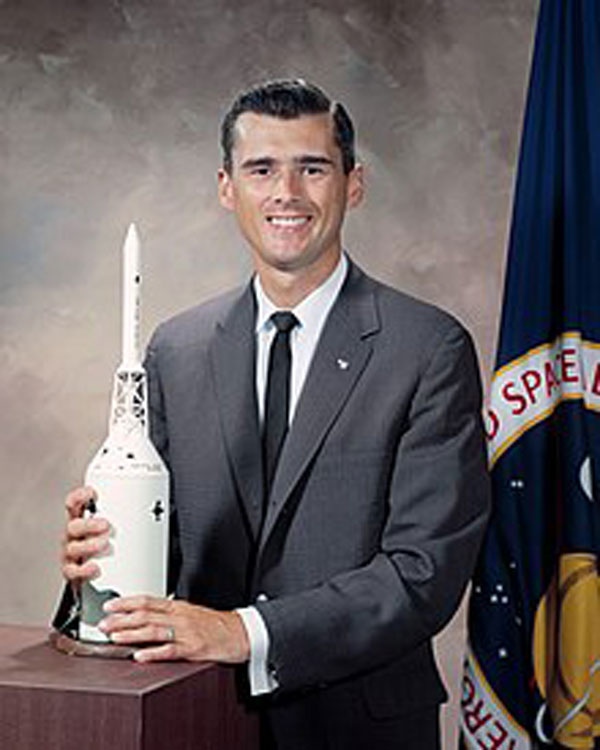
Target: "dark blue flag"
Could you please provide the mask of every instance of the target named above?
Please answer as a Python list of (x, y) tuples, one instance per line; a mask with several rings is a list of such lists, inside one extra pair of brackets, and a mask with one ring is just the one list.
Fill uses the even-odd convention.
[(496, 368), (491, 387), (488, 432), (494, 499), (493, 515), (473, 583), (469, 616), (469, 641), (464, 674), (461, 717), (463, 746), (476, 750), (521, 750), (527, 748), (600, 748), (600, 434), (600, 0), (541, 0), (520, 154)]

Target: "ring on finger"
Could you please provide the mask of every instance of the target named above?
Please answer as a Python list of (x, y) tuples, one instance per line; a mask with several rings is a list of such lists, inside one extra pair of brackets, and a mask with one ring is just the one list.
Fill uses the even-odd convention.
[(174, 642), (176, 638), (175, 629), (171, 626), (170, 626), (166, 628), (167, 633), (166, 638), (167, 643), (168, 642)]

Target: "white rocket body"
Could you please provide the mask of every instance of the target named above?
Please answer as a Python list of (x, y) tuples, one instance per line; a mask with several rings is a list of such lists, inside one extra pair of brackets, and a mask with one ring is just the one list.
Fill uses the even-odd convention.
[(115, 375), (108, 437), (87, 468), (84, 482), (96, 490), (98, 500), (90, 511), (107, 519), (112, 526), (110, 551), (96, 557), (102, 574), (82, 587), (82, 608), (79, 630), (79, 639), (107, 643), (107, 637), (96, 627), (103, 615), (102, 604), (115, 596), (141, 594), (166, 595), (169, 507), (169, 473), (149, 437), (148, 426), (147, 380), (139, 353), (140, 291), (140, 252), (137, 232), (133, 223), (129, 228), (123, 251), (124, 256), (123, 293), (123, 343), (122, 361)]

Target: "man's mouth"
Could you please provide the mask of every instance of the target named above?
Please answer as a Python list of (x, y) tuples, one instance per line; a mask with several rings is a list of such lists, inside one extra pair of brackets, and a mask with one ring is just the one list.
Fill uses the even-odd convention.
[(273, 226), (283, 228), (298, 228), (307, 224), (311, 220), (311, 216), (268, 216), (267, 221)]

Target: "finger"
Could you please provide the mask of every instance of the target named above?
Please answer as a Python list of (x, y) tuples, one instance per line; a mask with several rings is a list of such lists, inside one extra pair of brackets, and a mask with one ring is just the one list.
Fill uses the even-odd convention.
[(127, 613), (114, 613), (104, 617), (98, 625), (99, 629), (106, 633), (111, 633), (119, 631), (139, 629), (151, 625), (156, 625), (160, 624), (153, 620), (149, 613), (144, 610), (137, 610)]
[(162, 613), (158, 613), (147, 609), (137, 609), (131, 611), (107, 614), (97, 626), (103, 631), (109, 633), (127, 630), (135, 630), (146, 627), (152, 627), (157, 629), (154, 635), (154, 640), (173, 640), (169, 630), (173, 626), (172, 619), (172, 615), (166, 616)]
[(172, 642), (160, 646), (141, 649), (135, 651), (133, 657), (138, 663), (145, 663), (161, 661), (171, 661), (183, 658), (180, 649), (179, 644)]
[(109, 634), (111, 641), (120, 644), (136, 644), (159, 643), (173, 643), (170, 627), (163, 624), (150, 623), (140, 627), (129, 629), (117, 630)]
[(77, 518), (68, 522), (66, 528), (66, 533), (67, 539), (85, 538), (89, 536), (93, 536), (99, 534), (105, 534), (109, 532), (111, 528), (109, 522), (104, 518), (98, 516), (93, 518)]
[(66, 537), (63, 543), (63, 550), (71, 557), (75, 557), (79, 555), (83, 555), (98, 554), (105, 551), (111, 544), (111, 535), (106, 532), (78, 537)]
[(88, 580), (92, 580), (98, 577), (101, 572), (99, 566), (93, 562), (86, 562), (85, 564), (69, 563), (64, 564), (62, 567), (63, 576), (69, 581), (75, 583)]
[(110, 540), (106, 534), (100, 537), (94, 537), (82, 540), (76, 540), (65, 543), (62, 549), (62, 559), (64, 563), (82, 563), (91, 557), (104, 555), (110, 551), (111, 547)]
[(69, 493), (68, 494), (65, 501), (65, 507), (70, 518), (74, 519), (83, 515), (86, 507), (91, 500), (96, 500), (97, 496), (94, 490), (90, 487), (79, 487)]
[(111, 613), (118, 613), (131, 612), (141, 610), (158, 613), (171, 613), (173, 610), (173, 604), (172, 600), (164, 598), (145, 595), (138, 595), (136, 596), (122, 597), (111, 599), (104, 604), (104, 611)]

